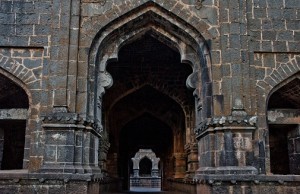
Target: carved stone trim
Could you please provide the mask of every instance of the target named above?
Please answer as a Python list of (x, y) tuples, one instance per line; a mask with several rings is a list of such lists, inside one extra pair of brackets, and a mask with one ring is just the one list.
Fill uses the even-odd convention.
[(243, 108), (234, 108), (231, 115), (226, 117), (226, 116), (211, 118), (209, 118), (201, 122), (194, 130), (197, 139), (199, 139), (209, 128), (213, 128), (213, 130), (218, 130), (235, 129), (239, 130), (242, 129), (255, 130), (256, 128), (257, 116), (251, 116), (247, 115), (247, 114)]

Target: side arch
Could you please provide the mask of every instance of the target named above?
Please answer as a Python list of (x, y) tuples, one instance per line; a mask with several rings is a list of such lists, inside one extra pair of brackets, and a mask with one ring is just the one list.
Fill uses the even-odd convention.
[(0, 98), (0, 136), (2, 147), (1, 151), (0, 164), (1, 169), (6, 170), (28, 168), (30, 143), (31, 141), (30, 135), (31, 135), (28, 127), (31, 114), (32, 96), (30, 91), (26, 85), (19, 79), (7, 71), (0, 67), (0, 80), (1, 84), (0, 89), (1, 93)]

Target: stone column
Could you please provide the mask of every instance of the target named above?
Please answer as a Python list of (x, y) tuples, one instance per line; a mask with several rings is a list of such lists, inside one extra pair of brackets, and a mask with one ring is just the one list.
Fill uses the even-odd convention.
[(257, 174), (258, 170), (253, 166), (248, 165), (254, 163), (254, 152), (252, 142), (253, 133), (255, 129), (256, 117), (248, 116), (242, 106), (235, 105), (237, 106), (233, 108), (232, 115), (225, 117), (215, 118), (204, 124), (196, 130), (198, 142), (199, 160), (199, 168), (196, 173), (198, 174)]
[(95, 174), (100, 173), (100, 169), (98, 166), (98, 148), (99, 136), (97, 132), (90, 126), (79, 123), (79, 119), (77, 113), (57, 112), (42, 116), (43, 124), (42, 126), (44, 130), (45, 138), (44, 161), (42, 166), (39, 172), (56, 173), (91, 173)]
[(198, 147), (197, 143), (193, 142), (191, 143), (190, 143), (185, 146), (185, 150), (187, 154), (187, 165), (188, 169), (187, 172), (187, 176), (193, 176), (196, 171), (198, 168)]
[(107, 173), (107, 155), (110, 145), (110, 144), (106, 136), (107, 135), (103, 135), (105, 136), (100, 139), (99, 148), (99, 166), (102, 172)]
[(131, 158), (131, 159), (133, 162), (133, 176), (135, 177), (139, 177), (139, 166), (140, 158)]
[(298, 127), (288, 133), (288, 142), (289, 160), (290, 174), (293, 174), (300, 175), (300, 125), (298, 125)]
[(1, 170), (3, 156), (4, 144), (4, 129), (0, 128), (0, 168)]
[(152, 163), (151, 176), (154, 177), (159, 177), (159, 171), (158, 164), (160, 160), (160, 158), (152, 158), (151, 161), (152, 159)]
[(109, 153), (108, 156), (107, 164), (107, 168), (109, 173), (109, 176), (114, 177), (118, 177), (118, 170), (117, 172), (118, 167), (117, 163), (118, 159), (118, 154), (116, 153)]
[(174, 153), (174, 178), (184, 178), (186, 170), (186, 154), (184, 153)]

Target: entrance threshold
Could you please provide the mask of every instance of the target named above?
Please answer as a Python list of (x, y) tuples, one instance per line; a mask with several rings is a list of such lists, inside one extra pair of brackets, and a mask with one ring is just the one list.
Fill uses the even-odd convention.
[(130, 187), (130, 192), (161, 192), (161, 189), (160, 188), (156, 188), (144, 187)]

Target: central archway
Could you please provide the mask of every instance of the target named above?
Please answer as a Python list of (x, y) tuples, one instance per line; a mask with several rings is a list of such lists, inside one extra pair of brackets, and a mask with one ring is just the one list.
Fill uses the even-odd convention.
[[(87, 120), (93, 122), (96, 129), (103, 132), (101, 143), (111, 146), (107, 157), (107, 148), (101, 150), (104, 146), (100, 147), (99, 163), (103, 171), (112, 176), (119, 177), (125, 175), (113, 169), (118, 169), (116, 161), (120, 161), (121, 138), (120, 133), (127, 124), (143, 115), (148, 114), (159, 120), (164, 124), (170, 127), (172, 134), (172, 152), (169, 162), (173, 164), (174, 170), (167, 170), (169, 178), (183, 178), (187, 172), (194, 173), (197, 167), (197, 161), (188, 161), (190, 165), (186, 165), (187, 154), (198, 154), (185, 149), (191, 149), (196, 146), (193, 130), (197, 124), (204, 122), (205, 118), (210, 118), (212, 113), (212, 104), (211, 95), (212, 89), (209, 51), (204, 39), (198, 31), (183, 20), (153, 2), (149, 2), (133, 10), (101, 29), (94, 40), (89, 53), (89, 71)], [(152, 99), (167, 99), (159, 103)], [(169, 104), (174, 105), (175, 109), (165, 107)], [(140, 96), (132, 101), (129, 97)], [(198, 158), (194, 155), (188, 158)]]

